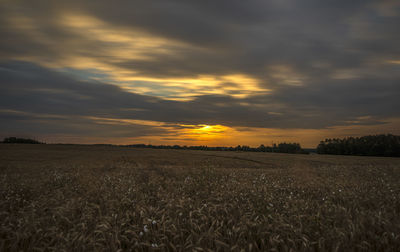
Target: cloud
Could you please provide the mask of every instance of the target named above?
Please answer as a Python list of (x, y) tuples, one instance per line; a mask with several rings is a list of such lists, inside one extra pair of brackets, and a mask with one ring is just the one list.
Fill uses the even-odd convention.
[(98, 81), (78, 80), (63, 73), (26, 62), (13, 62), (0, 64), (0, 82), (6, 84), (0, 86), (1, 99), (0, 108), (37, 114), (49, 114), (63, 116), (97, 117), (154, 121), (179, 124), (220, 124), (233, 127), (238, 126), (274, 128), (320, 128), (338, 125), (345, 125), (361, 116), (368, 116), (369, 122), (380, 123), (381, 119), (398, 116), (398, 98), (400, 91), (396, 79), (380, 79), (380, 86), (375, 86), (376, 79), (367, 79), (359, 81), (350, 80), (346, 83), (333, 81), (322, 86), (316, 84), (308, 86), (284, 86), (267, 95), (254, 96), (243, 98), (237, 98), (226, 95), (200, 95), (189, 101), (171, 101), (151, 96), (135, 94), (115, 85), (102, 83)]
[[(42, 64), (86, 68), (98, 68), (112, 75), (117, 80), (148, 78), (156, 78), (160, 81), (179, 78), (196, 79), (200, 75), (218, 76), (241, 73), (258, 79), (269, 86), (279, 85), (287, 81), (274, 78), (277, 67), (284, 67), (303, 76), (321, 77), (322, 81), (338, 69), (349, 68), (364, 68), (372, 62), (398, 59), (400, 55), (397, 43), (400, 38), (396, 30), (400, 15), (384, 16), (381, 10), (385, 4), (376, 5), (374, 1), (337, 1), (333, 3), (322, 3), (318, 1), (308, 1), (304, 3), (293, 1), (255, 1), (245, 4), (238, 1), (219, 1), (218, 3), (206, 1), (155, 1), (150, 5), (144, 1), (116, 2), (111, 9), (107, 1), (70, 1), (63, 3), (44, 1), (34, 4), (28, 1), (20, 1), (13, 4), (3, 5), (3, 22), (2, 33), (7, 34), (8, 39), (2, 42), (3, 51), (8, 57), (26, 60), (31, 59)], [(26, 47), (24, 38), (29, 38), (30, 46)], [(393, 8), (394, 14), (399, 14), (398, 8)]]
[[(115, 1), (112, 5), (107, 1), (26, 1), (20, 0), (0, 5), (0, 32), (4, 39), (0, 40), (0, 99), (1, 119), (10, 129), (22, 120), (27, 124), (40, 121), (53, 130), (63, 119), (42, 116), (59, 116), (68, 118), (58, 132), (77, 134), (74, 127), (80, 124), (89, 129), (95, 124), (98, 132), (110, 132), (115, 129), (115, 134), (135, 136), (152, 134), (167, 135), (177, 130), (176, 125), (191, 125), (210, 124), (237, 127), (288, 129), (320, 129), (338, 126), (380, 125), (400, 117), (399, 108), (400, 57), (398, 25), (400, 21), (400, 8), (396, 1), (285, 1), (161, 1)], [(138, 123), (124, 124), (124, 120), (138, 120), (164, 123), (162, 125), (145, 125)], [(113, 123), (93, 118), (116, 119)]]

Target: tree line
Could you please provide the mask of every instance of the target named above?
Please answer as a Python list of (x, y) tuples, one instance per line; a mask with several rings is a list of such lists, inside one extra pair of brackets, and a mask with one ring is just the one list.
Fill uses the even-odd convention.
[[(337, 138), (330, 138), (320, 142), (316, 149), (317, 154), (322, 154), (349, 155), (400, 157), (400, 136), (396, 136), (391, 134), (383, 134), (379, 135), (371, 135), (360, 137), (349, 137), (341, 139)], [(218, 151), (235, 151), (258, 152), (294, 153), (299, 154), (309, 154), (309, 150), (313, 151), (315, 150), (301, 148), (300, 143), (287, 143), (274, 144), (271, 146), (266, 146), (262, 144), (256, 148), (245, 145), (239, 145), (235, 147), (220, 147), (198, 146), (162, 145), (141, 144), (123, 145), (121, 146), (130, 147), (142, 148), (165, 149), (182, 149), (195, 150)], [(1, 143), (12, 143), (35, 144), (45, 144), (37, 140), (33, 139), (11, 137), (6, 137)]]
[(22, 138), (12, 137), (6, 137), (8, 138), (3, 138), (5, 139), (1, 142), (4, 143), (16, 143), (33, 144), (43, 144), (43, 143), (33, 139)]
[[(243, 146), (239, 145), (235, 147), (218, 147), (200, 146), (196, 146), (164, 145), (150, 145), (142, 144), (122, 145), (120, 146), (142, 148), (165, 149), (180, 149), (197, 150), (220, 151), (238, 151), (261, 152), (267, 152), (290, 153), (295, 153), (308, 154), (308, 152), (302, 149), (299, 143), (279, 143), (278, 145), (274, 144), (271, 146), (264, 146), (263, 144), (256, 148), (244, 145)], [(22, 138), (12, 137), (7, 137), (0, 143), (37, 144), (45, 144), (33, 139)], [(99, 145), (105, 145), (101, 144)], [(106, 145), (110, 144), (105, 144)]]
[(348, 155), (378, 156), (383, 156), (400, 157), (400, 136), (396, 136), (391, 134), (383, 134), (379, 135), (371, 135), (360, 137), (349, 137), (341, 139), (336, 138), (330, 139), (326, 139), (323, 141), (321, 141), (316, 150), (318, 154), (325, 154)]
[(299, 143), (280, 143), (278, 144), (274, 144), (271, 146), (265, 146), (262, 144), (258, 147), (254, 148), (246, 145), (239, 145), (235, 147), (221, 147), (199, 146), (191, 146), (169, 145), (153, 145), (139, 144), (125, 145), (128, 147), (144, 148), (163, 149), (180, 149), (195, 150), (218, 151), (236, 151), (259, 152), (270, 152), (285, 153), (308, 154), (307, 150), (302, 149)]

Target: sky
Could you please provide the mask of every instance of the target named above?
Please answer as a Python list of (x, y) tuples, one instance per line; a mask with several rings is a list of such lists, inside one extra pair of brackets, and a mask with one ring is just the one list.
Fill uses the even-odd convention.
[(14, 136), (35, 138), (50, 143), (101, 143), (124, 144), (136, 143), (223, 146), (247, 145), (254, 146), (285, 142), (298, 142), (304, 147), (313, 148), (324, 138), (356, 136), (385, 133), (400, 134), (400, 1), (394, 0), (345, 0), (269, 0), (212, 0), (156, 0), (148, 1), (128, 0), (64, 1), (0, 0), (0, 137)]

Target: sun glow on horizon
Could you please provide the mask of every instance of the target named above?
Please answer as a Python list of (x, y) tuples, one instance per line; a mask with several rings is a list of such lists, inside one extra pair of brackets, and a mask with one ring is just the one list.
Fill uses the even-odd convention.
[(225, 137), (227, 132), (231, 130), (231, 128), (221, 125), (215, 125), (202, 124), (198, 125), (181, 125), (185, 127), (186, 128), (182, 130), (182, 134), (186, 137), (191, 138), (197, 141), (205, 141), (216, 140), (216, 139)]

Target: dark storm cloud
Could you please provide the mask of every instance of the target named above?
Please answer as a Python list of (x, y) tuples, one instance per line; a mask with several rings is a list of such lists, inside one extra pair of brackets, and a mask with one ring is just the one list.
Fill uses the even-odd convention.
[[(89, 131), (92, 124), (97, 125), (100, 121), (92, 118), (131, 119), (149, 120), (170, 123), (170, 127), (180, 128), (172, 124), (221, 124), (229, 126), (238, 126), (280, 128), (318, 128), (339, 125), (381, 123), (379, 119), (398, 115), (400, 89), (395, 80), (387, 80), (378, 88), (368, 87), (368, 82), (373, 83), (377, 80), (367, 80), (357, 83), (338, 84), (334, 82), (315, 90), (302, 87), (294, 87), (278, 90), (273, 94), (265, 96), (256, 96), (243, 99), (236, 99), (229, 96), (220, 96), (216, 95), (200, 96), (193, 100), (185, 102), (169, 101), (158, 98), (130, 93), (114, 85), (90, 81), (80, 81), (69, 77), (62, 73), (25, 62), (13, 62), (0, 64), (0, 111), (3, 130), (17, 125), (40, 125), (39, 122), (47, 122), (42, 125), (43, 132), (58, 125), (65, 131), (66, 126), (77, 130), (79, 125), (85, 125)], [(163, 133), (156, 127), (149, 127), (148, 133)], [(120, 123), (121, 130), (126, 133), (130, 126)], [(351, 94), (353, 86), (358, 88), (358, 94)], [(369, 117), (357, 122), (359, 116)], [(106, 130), (113, 128), (101, 126)], [(144, 128), (140, 125), (133, 129)]]
[[(281, 128), (322, 128), (337, 125), (362, 124), (379, 124), (390, 118), (399, 117), (400, 77), (400, 34), (397, 30), (400, 23), (400, 10), (394, 1), (290, 1), (286, 0), (260, 1), (151, 1), (113, 1), (93, 1), (11, 1), (0, 5), (0, 31), (4, 39), (0, 40), (0, 56), (3, 60), (0, 71), (0, 103), (2, 125), (15, 125), (25, 116), (28, 125), (28, 114), (5, 113), (6, 110), (19, 111), (37, 115), (45, 114), (67, 116), (69, 123), (63, 124), (72, 129), (83, 119), (88, 128), (97, 122), (83, 117), (94, 116), (98, 117), (148, 120), (171, 123), (204, 124), (220, 124), (235, 126)], [(190, 77), (207, 74), (216, 76), (241, 73), (257, 79), (261, 86), (271, 89), (270, 93), (262, 95), (255, 93), (246, 98), (236, 99), (227, 95), (197, 95), (194, 100), (185, 102), (167, 101), (160, 98), (130, 93), (114, 85), (92, 81), (83, 81), (38, 65), (57, 63), (75, 55), (84, 56), (116, 68), (132, 71), (142, 76), (165, 78)], [(173, 53), (167, 54), (147, 50), (144, 58), (118, 58), (109, 54), (109, 50), (121, 46), (116, 42), (100, 41), (96, 38), (85, 37), (74, 29), (61, 25), (59, 21), (64, 13), (75, 13), (97, 18), (111, 27), (138, 30), (173, 41), (166, 47)], [(33, 23), (21, 23), (18, 28), (10, 21), (19, 16), (28, 17)], [(49, 123), (47, 128), (55, 128), (57, 118), (41, 119)], [(220, 87), (235, 87), (236, 83), (221, 82)], [(30, 63), (11, 60), (22, 59), (34, 61)]]
[[(143, 73), (158, 76), (192, 76), (198, 74), (216, 74), (234, 72), (245, 72), (261, 78), (265, 73), (265, 66), (277, 64), (288, 64), (308, 74), (325, 74), (336, 68), (363, 66), (368, 60), (373, 60), (400, 57), (399, 44), (400, 36), (396, 28), (400, 21), (400, 15), (385, 16), (378, 12), (378, 5), (384, 5), (385, 1), (255, 1), (248, 2), (236, 1), (154, 1), (150, 4), (146, 1), (123, 1), (114, 3), (110, 7), (109, 1), (69, 1), (64, 3), (51, 1), (27, 1), (13, 7), (3, 6), (3, 19), (14, 12), (21, 13), (34, 18), (40, 32), (44, 38), (50, 38), (52, 42), (71, 40), (70, 48), (59, 48), (46, 39), (46, 46), (36, 40), (30, 40), (31, 45), (27, 48), (23, 35), (16, 33), (13, 27), (2, 25), (2, 33), (7, 34), (8, 39), (2, 42), (1, 46), (9, 53), (22, 54), (42, 54), (52, 58), (67, 50), (95, 57), (100, 60)], [(116, 27), (137, 28), (158, 36), (179, 40), (197, 46), (188, 50), (176, 47), (173, 55), (154, 54), (151, 60), (132, 60), (114, 62), (105, 54), (104, 49), (112, 46), (106, 43), (79, 37), (74, 31), (57, 25), (62, 14), (66, 12), (76, 12), (96, 17)], [(315, 65), (322, 62), (329, 64), (329, 69), (316, 68)], [(79, 45), (79, 50), (73, 46)]]
[[(132, 60), (118, 64), (148, 74), (159, 75), (163, 74), (172, 76), (197, 73), (212, 73), (244, 72), (260, 77), (264, 76), (266, 66), (278, 64), (288, 64), (307, 74), (326, 74), (337, 68), (358, 67), (363, 66), (369, 61), (400, 57), (400, 50), (397, 45), (400, 40), (400, 34), (396, 32), (400, 19), (400, 15), (390, 16), (383, 16), (378, 12), (375, 5), (382, 4), (377, 1), (316, 1), (254, 1), (245, 3), (241, 1), (183, 1), (164, 1), (150, 5), (142, 1), (131, 2), (131, 6), (123, 9), (117, 8), (110, 9), (107, 3), (89, 2), (87, 9), (91, 14), (116, 25), (139, 27), (155, 34), (187, 42), (210, 50), (206, 52), (199, 50), (177, 50), (175, 57), (159, 55), (150, 61)], [(322, 62), (329, 64), (329, 69), (316, 68), (315, 65)]]

